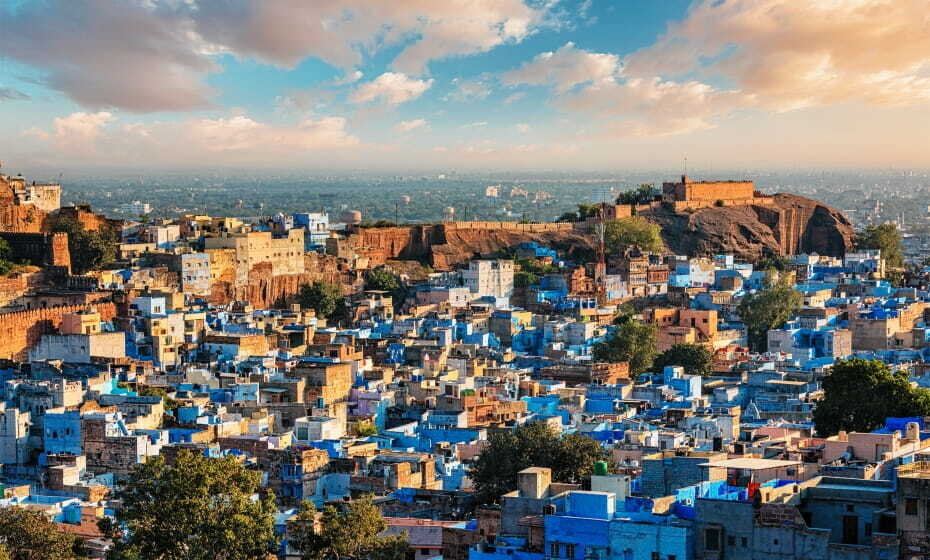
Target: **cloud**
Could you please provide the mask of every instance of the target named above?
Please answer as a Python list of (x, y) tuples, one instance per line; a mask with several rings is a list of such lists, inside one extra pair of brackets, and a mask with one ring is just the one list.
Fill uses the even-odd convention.
[(473, 128), (478, 128), (485, 127), (489, 124), (488, 121), (478, 121), (480, 122), (476, 122), (468, 123), (463, 125), (462, 124), (460, 128), (464, 129)]
[(363, 53), (406, 43), (394, 61), (395, 70), (409, 74), (421, 74), (430, 60), (484, 52), (500, 44), (520, 41), (544, 20), (545, 8), (535, 8), (520, 0), (394, 0), (390, 2), (367, 0), (316, 1), (282, 0), (271, 2), (254, 2), (250, 0), (226, 0), (221, 2), (198, 0), (185, 9), (197, 25), (198, 31), (209, 41), (238, 54), (254, 57), (277, 65), (293, 67), (306, 57), (314, 56), (341, 68), (361, 63)]
[(530, 131), (531, 130), (531, 126), (529, 124), (525, 123), (517, 123), (514, 128), (517, 132), (522, 133), (526, 133)]
[(714, 126), (714, 119), (743, 103), (742, 95), (738, 92), (717, 89), (697, 81), (682, 82), (664, 81), (659, 78), (635, 78), (627, 80), (601, 83), (564, 95), (555, 102), (556, 106), (574, 113), (583, 113), (596, 118), (616, 134), (626, 136), (657, 136), (692, 132)]
[(200, 81), (203, 75), (218, 68), (213, 60), (201, 49), (202, 45), (188, 23), (169, 10), (161, 9), (157, 2), (146, 3), (132, 0), (48, 0), (43, 2), (25, 2), (14, 8), (0, 8), (0, 54), (38, 69), (43, 73), (41, 81), (50, 88), (63, 92), (79, 104), (92, 109), (124, 108), (131, 111), (186, 110), (209, 106), (213, 91)]
[(400, 134), (407, 133), (416, 129), (421, 128), (427, 126), (427, 121), (423, 119), (414, 119), (416, 120), (402, 121), (396, 125), (395, 124), (394, 130)]
[(365, 103), (375, 101), (379, 101), (392, 105), (400, 104), (420, 97), (425, 91), (431, 87), (433, 80), (422, 80), (411, 78), (401, 73), (387, 72), (382, 74), (372, 81), (360, 85), (350, 97), (350, 101), (354, 103)]
[(0, 87), (0, 101), (5, 101), (28, 100), (32, 98), (29, 95), (21, 91), (14, 88), (8, 87)]
[[(372, 0), (282, 0), (255, 2), (251, 0), (48, 0), (41, 2), (22, 2), (14, 8), (0, 8), (0, 54), (41, 71), (43, 83), (90, 109), (118, 108), (138, 112), (200, 109), (210, 105), (216, 93), (203, 82), (208, 74), (220, 71), (215, 55), (230, 54), (293, 69), (306, 58), (314, 57), (348, 71), (378, 52), (400, 50), (391, 63), (394, 71), (410, 75), (424, 74), (429, 61), (486, 52), (501, 44), (517, 43), (545, 24), (548, 7), (525, 0), (394, 0), (387, 2)], [(345, 78), (360, 80), (360, 72), (350, 71)]]
[(344, 150), (360, 145), (359, 139), (348, 132), (346, 119), (341, 117), (325, 117), (305, 119), (289, 125), (274, 125), (256, 120), (246, 115), (164, 122), (144, 123), (134, 122), (118, 127), (105, 126), (116, 119), (111, 113), (101, 112), (92, 114), (79, 112), (53, 120), (51, 132), (34, 127), (23, 133), (39, 142), (39, 147), (53, 148), (57, 151), (56, 156), (66, 161), (73, 157), (96, 151), (106, 155), (107, 160), (128, 163), (143, 161), (147, 164), (188, 162), (195, 164), (206, 162), (234, 164), (244, 161), (290, 161), (299, 154), (320, 151)]
[(504, 73), (501, 79), (506, 85), (515, 85), (524, 84), (553, 86), (558, 92), (564, 92), (580, 84), (609, 82), (614, 79), (620, 68), (620, 60), (617, 55), (606, 53), (595, 53), (576, 48), (571, 41), (555, 51), (543, 52), (517, 69)]
[(451, 100), (461, 102), (467, 102), (483, 100), (487, 98), (491, 93), (491, 87), (482, 79), (464, 79), (456, 78), (451, 81), (455, 89), (444, 97), (444, 100)]
[(906, 105), (930, 99), (930, 21), (925, 0), (705, 0), (693, 5), (685, 19), (671, 25), (655, 44), (632, 54), (626, 60), (626, 74), (640, 77), (659, 76), (675, 78), (688, 74), (704, 81), (725, 80), (744, 93), (746, 104), (770, 110), (781, 111), (834, 104), (852, 101), (875, 105)]

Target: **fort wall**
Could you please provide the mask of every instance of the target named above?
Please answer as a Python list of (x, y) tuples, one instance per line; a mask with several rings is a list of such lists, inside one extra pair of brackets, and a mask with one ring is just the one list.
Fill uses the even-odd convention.
[[(0, 358), (19, 360), (27, 359), (27, 350), (37, 344), (43, 334), (52, 334), (57, 333), (64, 315), (84, 310), (88, 306), (70, 305), (13, 312), (0, 314)], [(114, 304), (109, 302), (97, 303), (93, 306), (104, 321), (112, 320), (117, 313)]]

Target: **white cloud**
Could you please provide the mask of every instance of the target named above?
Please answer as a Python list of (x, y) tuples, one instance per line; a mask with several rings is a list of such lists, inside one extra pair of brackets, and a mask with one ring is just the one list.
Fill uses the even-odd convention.
[(522, 133), (526, 133), (530, 131), (531, 130), (531, 126), (529, 124), (525, 123), (517, 123), (514, 128), (517, 132)]
[[(369, 56), (390, 49), (400, 49), (391, 66), (395, 71), (411, 75), (425, 74), (429, 61), (484, 52), (503, 44), (519, 42), (545, 23), (548, 6), (526, 0), (278, 0), (271, 1), (235, 0), (50, 0), (21, 3), (16, 9), (0, 10), (0, 55), (38, 69), (48, 86), (64, 93), (79, 104), (94, 109), (118, 108), (138, 112), (197, 109), (211, 105), (215, 92), (203, 82), (207, 75), (220, 70), (215, 55), (227, 53), (290, 68), (313, 56), (343, 69), (354, 69)], [(345, 79), (355, 81), (361, 78), (359, 71), (350, 71)]]
[(421, 80), (409, 77), (403, 73), (385, 72), (372, 81), (360, 85), (350, 97), (350, 101), (354, 103), (363, 103), (378, 101), (393, 105), (403, 103), (418, 98), (431, 87), (433, 80)]
[(444, 99), (462, 102), (480, 101), (486, 99), (491, 93), (491, 88), (483, 79), (464, 79), (456, 78), (452, 81), (454, 88)]
[(470, 128), (479, 128), (487, 126), (489, 123), (486, 121), (477, 121), (479, 122), (474, 122), (465, 124), (460, 127), (461, 128), (465, 129)]
[(573, 42), (569, 42), (557, 50), (542, 53), (520, 67), (503, 74), (502, 81), (509, 85), (527, 84), (553, 86), (557, 91), (564, 92), (580, 84), (609, 82), (614, 80), (620, 69), (620, 60), (617, 55), (606, 53), (595, 53), (576, 48)]
[(39, 142), (39, 147), (56, 148), (58, 157), (65, 161), (89, 152), (97, 151), (109, 160), (123, 163), (143, 161), (147, 163), (208, 162), (228, 164), (235, 164), (245, 161), (287, 161), (302, 153), (350, 149), (360, 145), (359, 139), (347, 131), (347, 119), (340, 117), (324, 117), (302, 120), (290, 125), (274, 125), (258, 121), (246, 115), (143, 124), (136, 122), (119, 127), (106, 127), (115, 117), (108, 113), (102, 112), (93, 114), (76, 113), (53, 120), (51, 133), (37, 128), (28, 130), (24, 133)]
[(395, 124), (394, 130), (397, 132), (402, 134), (427, 126), (427, 121), (423, 119), (414, 119), (416, 120), (402, 121), (396, 125)]
[(653, 45), (630, 55), (626, 60), (628, 75), (640, 77), (661, 76), (675, 78), (689, 73), (707, 80), (722, 77), (744, 92), (746, 105), (779, 111), (854, 101), (877, 105), (906, 105), (930, 99), (930, 23), (926, 0), (729, 0), (725, 2), (704, 0), (693, 5), (685, 19), (669, 26), (668, 31)]

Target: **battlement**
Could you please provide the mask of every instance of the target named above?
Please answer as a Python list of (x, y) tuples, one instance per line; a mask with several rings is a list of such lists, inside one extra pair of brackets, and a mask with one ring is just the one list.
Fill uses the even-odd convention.
[(716, 181), (694, 181), (682, 174), (680, 182), (663, 182), (663, 200), (669, 202), (709, 202), (713, 204), (718, 201), (744, 200), (757, 198), (753, 181), (740, 180)]

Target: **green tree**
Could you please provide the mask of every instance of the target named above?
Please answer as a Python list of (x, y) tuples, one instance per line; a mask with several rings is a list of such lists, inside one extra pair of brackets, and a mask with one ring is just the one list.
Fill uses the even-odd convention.
[(10, 560), (70, 560), (84, 557), (83, 541), (76, 536), (62, 531), (43, 513), (16, 506), (0, 508), (0, 548)]
[(757, 352), (764, 352), (767, 348), (767, 334), (769, 330), (779, 328), (796, 314), (803, 302), (803, 296), (793, 288), (793, 275), (788, 274), (779, 276), (777, 280), (770, 274), (763, 289), (744, 296), (738, 308), (738, 313), (746, 327), (750, 349)]
[(304, 501), (298, 513), (287, 525), (288, 545), (301, 554), (301, 560), (402, 560), (412, 555), (406, 536), (379, 536), (387, 526), (378, 507), (374, 505), (370, 496), (365, 496), (351, 502), (341, 510), (329, 504), (320, 513), (311, 502)]
[(356, 435), (360, 437), (365, 437), (375, 435), (378, 433), (377, 427), (371, 422), (365, 421), (361, 421), (356, 424)]
[(618, 204), (624, 204), (635, 205), (646, 204), (650, 202), (654, 199), (654, 192), (653, 185), (649, 184), (641, 184), (638, 188), (623, 192), (617, 197), (616, 202)]
[(789, 260), (784, 256), (772, 253), (768, 253), (759, 260), (756, 264), (756, 268), (760, 270), (774, 270), (780, 272), (784, 272), (788, 270), (789, 266)]
[(912, 386), (905, 371), (892, 372), (888, 365), (880, 361), (855, 358), (836, 362), (822, 381), (823, 396), (814, 409), (813, 417), (818, 435), (823, 437), (833, 435), (842, 430), (849, 431), (870, 432), (884, 425), (886, 417), (930, 416), (930, 391)]
[(274, 515), (277, 511), (272, 494), (267, 493), (258, 499), (253, 499), (260, 489), (260, 472), (248, 470), (234, 458), (211, 459), (185, 450), (179, 453), (174, 464), (170, 466), (163, 457), (155, 457), (136, 467), (115, 495), (121, 504), (114, 519), (106, 518), (99, 523), (102, 531), (115, 542), (108, 556), (111, 560), (265, 560), (275, 549)]
[(659, 252), (664, 249), (664, 243), (661, 234), (661, 227), (650, 222), (644, 218), (637, 216), (627, 218), (608, 221), (605, 225), (605, 242), (608, 252), (613, 253), (631, 246), (638, 246), (642, 251)]
[(115, 260), (118, 252), (119, 242), (114, 231), (87, 231), (79, 221), (72, 218), (60, 218), (54, 224), (53, 231), (67, 233), (69, 250), (74, 272), (78, 274), (83, 274), (93, 270), (98, 270), (106, 267)]
[(690, 375), (709, 376), (712, 372), (713, 355), (707, 348), (701, 345), (691, 344), (676, 344), (666, 351), (659, 354), (655, 360), (653, 366), (657, 371), (667, 366), (682, 366), (686, 374)]
[(16, 263), (12, 261), (13, 255), (12, 250), (8, 243), (5, 239), (0, 239), (0, 276), (4, 276), (9, 274), (14, 271), (17, 267)]
[(577, 211), (573, 212), (565, 212), (555, 221), (562, 222), (578, 222), (583, 221), (590, 217), (597, 217), (599, 210), (599, 205), (595, 204), (588, 204), (582, 203), (577, 205)]
[(893, 268), (898, 268), (904, 265), (903, 237), (894, 223), (886, 223), (877, 226), (869, 225), (855, 237), (857, 249), (864, 250), (881, 250), (881, 254), (887, 266)]
[(403, 303), (407, 296), (407, 291), (406, 287), (396, 275), (386, 267), (382, 266), (368, 272), (365, 283), (365, 289), (383, 291), (389, 292), (393, 300), (395, 307), (400, 307)]
[(477, 503), (494, 503), (504, 494), (517, 488), (517, 472), (530, 467), (546, 467), (552, 469), (553, 481), (573, 483), (581, 483), (591, 476), (595, 462), (609, 459), (608, 453), (594, 440), (578, 434), (568, 434), (561, 436), (545, 424), (534, 422), (514, 429), (491, 434), (488, 438), (488, 446), (483, 449), (473, 466), (470, 475), (475, 484)]
[(338, 310), (339, 304), (343, 300), (342, 290), (338, 285), (321, 281), (317, 281), (312, 284), (306, 284), (301, 287), (296, 299), (299, 304), (304, 308), (313, 309), (319, 317), (324, 318), (330, 317)]
[(539, 276), (531, 272), (524, 270), (519, 270), (514, 275), (514, 286), (517, 288), (525, 288), (538, 283), (540, 279)]
[(598, 362), (629, 362), (631, 375), (638, 375), (648, 370), (652, 365), (657, 353), (656, 344), (657, 329), (656, 324), (630, 320), (621, 324), (609, 338), (594, 345), (592, 351), (594, 360)]

